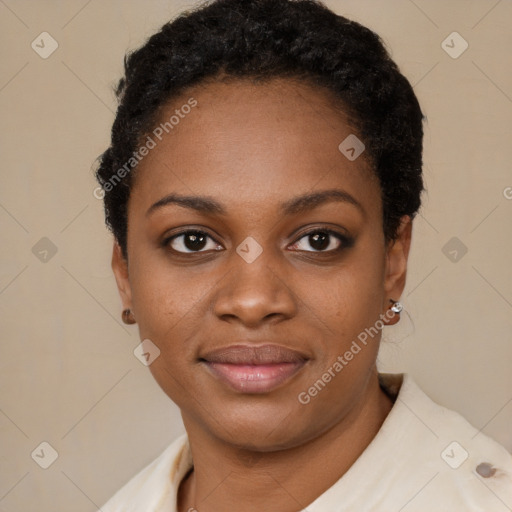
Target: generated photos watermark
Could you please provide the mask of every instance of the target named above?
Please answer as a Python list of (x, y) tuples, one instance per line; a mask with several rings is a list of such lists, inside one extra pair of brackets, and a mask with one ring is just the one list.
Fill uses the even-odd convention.
[(373, 326), (365, 328), (357, 337), (357, 340), (353, 340), (349, 349), (345, 351), (343, 355), (339, 355), (330, 367), (322, 374), (320, 378), (316, 381), (305, 391), (300, 392), (297, 397), (300, 404), (305, 405), (309, 404), (313, 398), (317, 396), (354, 358), (358, 354), (361, 352), (362, 348), (368, 344), (369, 339), (373, 339), (385, 326), (384, 319), (390, 319), (394, 317), (396, 313), (390, 309), (380, 316)]
[(192, 110), (198, 104), (197, 100), (192, 97), (171, 115), (167, 121), (161, 123), (153, 130), (151, 135), (147, 135), (145, 142), (138, 147), (136, 151), (133, 152), (131, 157), (112, 175), (108, 181), (97, 187), (93, 190), (93, 194), (96, 199), (102, 200), (107, 192), (112, 191), (118, 183), (120, 183), (149, 153), (153, 149), (162, 141), (165, 135), (170, 133)]

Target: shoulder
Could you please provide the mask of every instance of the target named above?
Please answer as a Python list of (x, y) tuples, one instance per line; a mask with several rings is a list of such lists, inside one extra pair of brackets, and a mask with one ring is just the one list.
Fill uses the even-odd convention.
[[(395, 420), (402, 421), (408, 426), (407, 431), (402, 431), (403, 441), (409, 448), (413, 458), (408, 460), (410, 466), (407, 470), (412, 471), (422, 465), (425, 473), (431, 475), (431, 480), (425, 480), (426, 488), (412, 501), (410, 510), (414, 510), (414, 501), (421, 511), (421, 503), (428, 507), (438, 502), (446, 509), (461, 507), (468, 511), (487, 510), (509, 510), (512, 506), (512, 456), (504, 447), (471, 425), (462, 415), (438, 404), (429, 398), (406, 373), (395, 403)], [(387, 378), (384, 374), (380, 379), (385, 383)], [(393, 381), (392, 375), (388, 380)]]
[(157, 512), (161, 510), (171, 511), (172, 509), (166, 507), (175, 500), (178, 485), (185, 472), (191, 467), (187, 435), (182, 435), (168, 446), (160, 455), (133, 477), (120, 489), (114, 495), (111, 499), (100, 508), (100, 512), (129, 512), (152, 511)]
[(374, 439), (346, 473), (330, 488), (306, 508), (310, 512), (346, 512), (354, 510), (370, 510), (374, 512), (404, 511), (411, 512), (454, 511), (475, 512), (506, 512), (512, 510), (512, 458), (505, 448), (476, 429), (458, 413), (436, 403), (425, 394), (407, 374), (380, 374), (379, 379), (381, 387), (395, 403)]

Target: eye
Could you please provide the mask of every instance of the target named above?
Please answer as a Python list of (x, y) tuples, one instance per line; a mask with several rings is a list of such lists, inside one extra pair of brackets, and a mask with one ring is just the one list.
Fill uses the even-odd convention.
[(339, 233), (328, 230), (315, 230), (305, 234), (290, 247), (295, 250), (311, 252), (329, 252), (338, 250), (345, 246), (347, 247), (351, 245), (351, 240)]
[(175, 251), (181, 253), (185, 253), (204, 252), (210, 250), (220, 250), (223, 248), (205, 232), (194, 230), (190, 230), (171, 236), (164, 241), (164, 246), (170, 246)]

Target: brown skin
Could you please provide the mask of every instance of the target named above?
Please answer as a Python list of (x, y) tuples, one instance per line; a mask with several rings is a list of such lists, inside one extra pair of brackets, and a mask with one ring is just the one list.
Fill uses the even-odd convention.
[[(129, 203), (128, 262), (115, 243), (112, 263), (124, 307), (132, 309), (143, 339), (150, 338), (162, 351), (149, 369), (166, 394), (180, 407), (192, 450), (194, 470), (179, 488), (179, 512), (194, 507), (201, 512), (231, 510), (292, 512), (303, 508), (334, 484), (350, 467), (375, 436), (393, 404), (378, 386), (376, 363), (380, 333), (306, 406), (297, 401), (300, 392), (307, 391), (366, 328), (371, 326), (389, 309), (389, 299), (398, 300), (404, 288), (412, 226), (411, 220), (404, 216), (396, 242), (387, 244), (383, 236), (381, 190), (364, 154), (352, 163), (341, 154), (337, 146), (354, 130), (325, 91), (284, 79), (262, 84), (217, 82), (193, 88), (162, 111), (162, 121), (193, 96), (199, 103), (139, 164)], [(271, 392), (251, 395), (231, 390), (206, 370), (198, 358), (206, 351), (237, 343), (256, 344), (275, 343), (305, 353), (310, 360), (296, 375)], [(363, 206), (364, 213), (348, 202), (326, 201), (309, 210), (282, 216), (281, 205), (297, 196), (337, 188), (350, 194)], [(169, 193), (208, 197), (222, 204), (227, 213), (205, 213), (172, 203), (147, 215), (148, 208)], [(304, 232), (327, 227), (354, 238), (354, 246), (342, 246), (340, 251), (315, 251)], [(159, 244), (182, 227), (201, 229), (211, 236), (202, 252), (183, 254), (183, 236), (164, 248)], [(250, 235), (263, 247), (263, 253), (250, 265), (236, 253), (237, 246)], [(334, 236), (328, 248), (339, 245)]]

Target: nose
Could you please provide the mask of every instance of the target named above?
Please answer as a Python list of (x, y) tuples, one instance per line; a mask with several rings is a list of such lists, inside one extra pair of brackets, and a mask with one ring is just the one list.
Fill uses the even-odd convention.
[(277, 265), (270, 266), (264, 251), (255, 262), (247, 263), (235, 253), (229, 272), (221, 282), (221, 286), (214, 297), (214, 312), (219, 319), (232, 323), (239, 323), (252, 328), (271, 323), (277, 323), (293, 317), (297, 310), (297, 301), (284, 273)]

